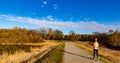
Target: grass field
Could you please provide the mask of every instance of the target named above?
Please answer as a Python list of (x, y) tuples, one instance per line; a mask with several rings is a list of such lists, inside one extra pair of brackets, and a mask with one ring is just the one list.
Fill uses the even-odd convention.
[(63, 59), (63, 54), (64, 56), (63, 51), (65, 46), (64, 42), (62, 43), (56, 48), (51, 51), (47, 54), (41, 59), (40, 59), (34, 63), (62, 63)]
[[(35, 43), (36, 44), (32, 43), (26, 43), (21, 45), (25, 45), (36, 46), (38, 47), (30, 47), (30, 52), (26, 52), (22, 50), (17, 51), (16, 50), (14, 54), (8, 54), (7, 52), (3, 52), (1, 56), (0, 57), (0, 63), (13, 63), (11, 62), (15, 63), (19, 63), (28, 59), (31, 57), (33, 57), (37, 55), (41, 52), (47, 49), (52, 47), (53, 46), (59, 45), (59, 43), (55, 42), (45, 42), (43, 43), (37, 43), (39, 44)], [(9, 44), (9, 45), (13, 45), (14, 46), (13, 44)], [(20, 47), (20, 44), (16, 44), (19, 45)], [(5, 45), (5, 44), (4, 43), (4, 45)], [(40, 47), (39, 48), (39, 46), (40, 46)]]
[[(114, 50), (107, 48), (102, 45), (100, 45), (99, 48), (99, 59), (105, 62), (106, 63), (120, 63), (120, 51)], [(81, 48), (85, 49), (88, 53), (92, 55), (93, 49), (92, 42), (86, 42), (88, 41), (84, 42), (79, 42), (81, 41), (77, 42), (73, 42), (74, 44)]]

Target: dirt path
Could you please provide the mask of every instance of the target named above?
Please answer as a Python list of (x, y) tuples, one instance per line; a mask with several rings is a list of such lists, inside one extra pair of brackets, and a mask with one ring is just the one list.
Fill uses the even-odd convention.
[(68, 42), (66, 42), (65, 45), (64, 58), (64, 63), (104, 63), (102, 61), (98, 60), (93, 60), (91, 55), (90, 55), (81, 49), (72, 44)]

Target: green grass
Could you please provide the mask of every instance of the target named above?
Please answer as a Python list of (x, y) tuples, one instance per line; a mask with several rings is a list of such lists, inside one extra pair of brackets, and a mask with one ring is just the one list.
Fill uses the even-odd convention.
[(64, 55), (63, 51), (65, 46), (64, 42), (62, 43), (56, 48), (51, 51), (47, 54), (41, 59), (40, 59), (34, 63), (62, 63), (63, 59), (63, 55)]
[(113, 63), (113, 62), (107, 59), (102, 56), (99, 56), (99, 59), (105, 63)]

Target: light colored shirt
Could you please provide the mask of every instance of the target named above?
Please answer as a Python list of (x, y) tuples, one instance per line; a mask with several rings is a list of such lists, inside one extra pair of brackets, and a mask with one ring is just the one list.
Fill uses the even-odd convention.
[(99, 44), (97, 43), (99, 42), (94, 42), (93, 46), (94, 44), (94, 49), (98, 49)]

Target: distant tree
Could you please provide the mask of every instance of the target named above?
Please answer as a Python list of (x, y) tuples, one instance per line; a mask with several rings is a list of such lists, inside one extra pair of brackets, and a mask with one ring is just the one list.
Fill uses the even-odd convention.
[(117, 29), (114, 33), (113, 31), (113, 34), (110, 35), (109, 38), (111, 41), (109, 43), (110, 45), (115, 46), (120, 46), (120, 33)]
[(41, 33), (42, 38), (46, 39), (47, 35), (46, 36), (47, 32), (45, 28), (41, 28), (40, 31), (40, 35)]
[(93, 32), (93, 35), (97, 35), (101, 33), (98, 32)]
[(109, 30), (109, 34), (112, 34), (114, 32), (111, 28), (111, 30)]
[(53, 36), (53, 30), (50, 28), (49, 27), (47, 34), (47, 40), (51, 39), (49, 38)]
[(63, 39), (63, 35), (64, 35), (62, 31), (58, 30), (55, 30), (53, 34), (54, 34), (54, 38), (57, 40), (62, 40)]
[(70, 40), (70, 36), (68, 35), (64, 35), (64, 40)]
[(76, 39), (74, 31), (70, 31), (69, 33), (70, 39), (71, 41), (75, 41), (75, 37)]
[(81, 37), (80, 34), (76, 34), (75, 37), (75, 41), (79, 41)]

